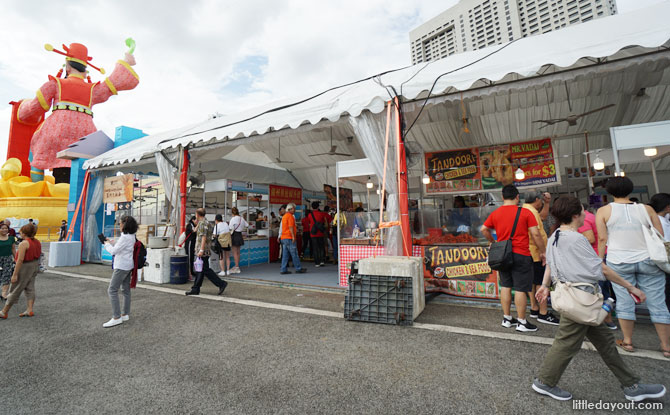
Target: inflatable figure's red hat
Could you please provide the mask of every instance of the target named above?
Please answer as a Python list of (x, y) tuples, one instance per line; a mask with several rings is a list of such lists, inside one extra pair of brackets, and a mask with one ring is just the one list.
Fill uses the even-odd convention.
[(54, 49), (52, 45), (46, 43), (44, 46), (47, 51), (52, 51), (61, 55), (66, 56), (66, 60), (67, 60), (79, 63), (85, 66), (89, 66), (97, 70), (102, 74), (106, 74), (103, 68), (98, 68), (89, 62), (93, 59), (88, 56), (88, 51), (85, 45), (77, 43), (71, 43), (69, 47), (64, 44), (62, 46), (66, 52), (64, 52)]

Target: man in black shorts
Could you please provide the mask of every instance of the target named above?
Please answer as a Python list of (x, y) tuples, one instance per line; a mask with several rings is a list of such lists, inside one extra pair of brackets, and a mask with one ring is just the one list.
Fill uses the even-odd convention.
[[(539, 304), (535, 298), (535, 294), (537, 290), (542, 284), (545, 271), (545, 266), (541, 260), (540, 255), (542, 253), (536, 245), (532, 237), (529, 237), (529, 248), (533, 262), (533, 271), (534, 275), (532, 292), (530, 296), (531, 308), (530, 313), (530, 317), (536, 319), (540, 323), (552, 325), (559, 325), (561, 319), (548, 311), (547, 301)], [(530, 210), (537, 222), (540, 235), (546, 247), (547, 237), (542, 223), (540, 211), (543, 211), (544, 201), (544, 194), (536, 190), (525, 193), (523, 208)]]
[[(502, 188), (503, 205), (490, 214), (481, 229), (482, 234), (492, 243), (494, 239), (490, 230), (495, 230), (498, 241), (504, 241), (510, 238), (517, 211), (521, 209), (516, 229), (512, 240), (514, 263), (511, 270), (505, 272), (499, 271), (500, 291), (500, 298), (503, 311), (502, 326), (509, 328), (516, 325), (516, 331), (527, 332), (535, 332), (538, 328), (526, 320), (526, 298), (532, 291), (533, 275), (533, 262), (529, 248), (529, 236), (533, 239), (539, 250), (541, 262), (545, 262), (545, 244), (540, 235), (537, 221), (530, 211), (519, 206), (519, 193), (514, 185), (507, 185)], [(514, 301), (517, 309), (518, 319), (513, 318), (511, 314), (512, 289), (515, 290)]]

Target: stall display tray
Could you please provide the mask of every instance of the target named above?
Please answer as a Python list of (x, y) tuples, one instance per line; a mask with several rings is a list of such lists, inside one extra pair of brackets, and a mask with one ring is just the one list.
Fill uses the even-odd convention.
[[(377, 243), (374, 239), (370, 238), (343, 238), (340, 240), (340, 244), (345, 245), (355, 245), (372, 246), (377, 245)], [(383, 245), (382, 241), (379, 241), (379, 245)]]

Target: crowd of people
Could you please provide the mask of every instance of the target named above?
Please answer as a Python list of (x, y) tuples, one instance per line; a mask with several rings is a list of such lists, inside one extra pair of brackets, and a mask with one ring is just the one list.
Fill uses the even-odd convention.
[[(278, 235), (277, 239), (280, 244), (280, 257), (281, 263), (280, 274), (291, 274), (287, 267), (291, 262), (298, 273), (304, 273), (304, 267), (297, 266), (294, 257), (299, 261), (303, 260), (309, 255), (312, 259), (316, 268), (322, 267), (331, 262), (329, 252), (333, 252), (332, 261), (337, 262), (338, 252), (338, 232), (340, 228), (335, 211), (327, 206), (320, 210), (320, 201), (315, 201), (310, 204), (311, 209), (305, 209), (301, 222), (302, 230), (301, 238), (302, 243), (299, 250), (297, 243), (297, 226), (295, 220), (295, 211), (290, 211), (291, 204), (281, 206), (279, 210), (279, 218), (277, 218)], [(291, 232), (288, 228), (294, 229), (292, 234)], [(286, 260), (286, 266), (283, 265)]]
[[(270, 212), (269, 225), (271, 230), (276, 236), (279, 247), (280, 275), (291, 274), (288, 268), (293, 267), (296, 273), (305, 273), (306, 269), (302, 264), (305, 258), (311, 257), (317, 269), (332, 261), (336, 262), (338, 251), (337, 233), (339, 228), (335, 213), (327, 206), (320, 210), (320, 201), (311, 202), (311, 209), (306, 209), (300, 223), (302, 228), (301, 239), (302, 244), (298, 244), (299, 229), (295, 214), (295, 204), (281, 205), (277, 214)], [(240, 262), (240, 251), (244, 243), (243, 233), (249, 226), (245, 217), (241, 216), (237, 208), (233, 206), (231, 218), (227, 223), (221, 214), (216, 214), (214, 224), (210, 224), (203, 216), (199, 217), (197, 213), (187, 222), (181, 246), (183, 246), (188, 257), (189, 280), (195, 283), (193, 288), (186, 294), (195, 296), (199, 291), (198, 274), (194, 266), (199, 255), (207, 267), (206, 276), (222, 278), (229, 275), (241, 273)], [(210, 255), (217, 255), (221, 271), (217, 275), (209, 267), (208, 259)], [(208, 255), (204, 256), (198, 254), (201, 250)], [(332, 258), (328, 255), (332, 251)], [(217, 280), (216, 285), (221, 286)]]
[[(626, 398), (633, 401), (664, 396), (666, 389), (662, 384), (642, 384), (639, 376), (622, 359), (616, 348), (634, 354), (633, 334), (637, 313), (636, 303), (644, 302), (658, 336), (660, 352), (670, 359), (670, 277), (650, 258), (644, 227), (652, 227), (670, 243), (670, 193), (653, 194), (647, 206), (630, 198), (634, 185), (628, 177), (613, 177), (606, 182), (606, 189), (612, 200), (594, 212), (573, 196), (562, 196), (552, 200), (550, 193), (531, 191), (522, 196), (513, 184), (502, 188), (503, 205), (490, 214), (481, 227), (481, 232), (490, 242), (511, 240), (513, 263), (509, 269), (499, 272), (500, 298), (502, 309), (502, 326), (521, 332), (534, 332), (539, 328), (530, 321), (558, 326), (554, 341), (531, 386), (535, 391), (559, 400), (570, 400), (573, 395), (557, 386), (562, 374), (581, 347), (584, 338), (588, 338), (620, 383)], [(249, 225), (236, 208), (232, 208), (232, 218), (227, 223), (218, 213), (213, 224), (207, 220), (205, 208), (200, 208), (187, 224), (184, 238), (193, 285), (186, 295), (198, 295), (205, 277), (218, 287), (220, 296), (228, 285), (221, 277), (240, 272), (240, 247), (244, 245), (243, 233)], [(40, 241), (35, 238), (37, 228), (32, 222), (22, 226), (17, 237), (6, 220), (0, 223), (0, 270), (1, 300), (5, 303), (0, 313), (0, 319), (5, 319), (23, 292), (27, 298), (27, 307), (19, 317), (34, 317), (35, 283), (42, 251)], [(327, 208), (321, 211), (319, 202), (314, 202), (302, 219), (303, 250), (299, 254), (297, 244), (298, 229), (295, 217), (296, 206), (292, 203), (280, 208), (278, 217), (270, 215), (278, 226), (278, 240), (282, 247), (280, 274), (289, 274), (288, 266), (291, 261), (296, 273), (306, 272), (301, 260), (308, 249), (312, 254), (316, 268), (326, 263), (327, 243), (332, 238), (337, 239), (337, 232), (342, 224), (337, 216), (331, 216)], [(137, 269), (137, 221), (129, 215), (120, 218), (121, 236), (116, 240), (105, 240), (105, 247), (113, 256), (113, 271), (108, 289), (113, 317), (102, 326), (106, 328), (117, 326), (130, 319), (131, 289), (135, 285)], [(550, 312), (548, 302), (553, 284), (558, 282), (587, 284), (587, 292), (615, 300), (615, 311), (623, 339), (615, 339), (614, 332), (619, 329), (610, 312), (601, 325), (588, 325), (565, 315), (557, 316)], [(217, 274), (210, 268), (209, 257), (214, 253), (218, 255), (221, 271)], [(517, 318), (512, 316), (512, 301), (516, 307)], [(337, 243), (333, 242), (333, 252), (337, 256)], [(119, 300), (119, 291), (123, 297), (123, 308)], [(530, 298), (530, 313), (526, 312)]]
[[(606, 182), (606, 189), (612, 200), (593, 213), (574, 196), (562, 196), (551, 202), (551, 194), (531, 191), (524, 195), (525, 204), (519, 206), (520, 195), (514, 184), (502, 188), (503, 205), (490, 214), (482, 226), (481, 232), (490, 242), (512, 240), (513, 264), (509, 270), (499, 272), (500, 298), (503, 314), (501, 326), (523, 332), (537, 331), (537, 327), (526, 318), (527, 298), (531, 299), (530, 317), (541, 323), (559, 326), (552, 346), (531, 386), (535, 391), (559, 400), (570, 400), (573, 395), (557, 386), (565, 369), (579, 350), (585, 337), (589, 339), (620, 383), (626, 398), (634, 402), (664, 396), (667, 388), (659, 384), (642, 384), (638, 375), (624, 363), (616, 348), (633, 354), (633, 330), (637, 312), (636, 303), (645, 302), (659, 339), (660, 350), (666, 358), (670, 358), (670, 315), (669, 276), (651, 259), (644, 233), (644, 227), (652, 226), (670, 243), (670, 195), (664, 192), (654, 195), (647, 206), (630, 199), (634, 186), (628, 177), (613, 177)], [(619, 330), (610, 313), (600, 325), (594, 326), (581, 323), (564, 315), (556, 316), (547, 311), (551, 286), (557, 282), (579, 283), (585, 291), (615, 300), (615, 311), (623, 338), (615, 340), (614, 331)], [(511, 314), (512, 290), (517, 313), (516, 319)]]

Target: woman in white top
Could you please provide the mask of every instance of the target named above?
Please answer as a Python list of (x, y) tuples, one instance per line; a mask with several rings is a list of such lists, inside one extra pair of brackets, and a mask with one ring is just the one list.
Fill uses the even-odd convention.
[[(634, 186), (628, 177), (615, 177), (608, 180), (606, 187), (607, 191), (615, 199), (612, 203), (599, 209), (596, 216), (596, 223), (599, 242), (598, 251), (601, 258), (607, 257), (607, 265), (627, 281), (638, 287), (647, 294), (646, 304), (660, 340), (662, 351), (666, 357), (670, 357), (670, 313), (665, 302), (665, 273), (650, 259), (643, 231), (648, 222), (647, 215), (655, 228), (662, 234), (663, 230), (657, 214), (650, 206), (632, 203), (628, 197)], [(623, 340), (617, 340), (617, 346), (628, 352), (634, 352), (632, 338), (635, 318), (635, 301), (625, 288), (613, 282), (613, 286), (616, 296), (616, 311), (623, 334)]]
[[(230, 258), (229, 254), (231, 250), (230, 244), (227, 246), (221, 246), (221, 250), (217, 250), (217, 254), (219, 255), (219, 263), (221, 270), (218, 274), (220, 276), (227, 276), (230, 269)], [(213, 238), (219, 240), (219, 235), (230, 234), (230, 230), (228, 224), (224, 221), (221, 214), (216, 214), (215, 219), (215, 224), (213, 232)], [(213, 246), (218, 246), (221, 244), (213, 244)]]
[[(651, 197), (649, 204), (657, 214), (662, 225), (665, 239), (665, 241), (670, 242), (670, 194), (666, 193), (659, 193)], [(670, 274), (666, 273), (666, 284), (665, 291), (666, 305), (670, 311)]]
[(232, 252), (235, 263), (235, 267), (230, 269), (229, 273), (240, 273), (240, 251), (241, 247), (245, 243), (241, 232), (245, 231), (248, 226), (246, 220), (239, 215), (239, 210), (234, 206), (231, 211), (233, 216), (229, 223), (229, 228), (232, 235), (231, 237), (232, 241)]
[[(113, 316), (111, 320), (103, 324), (103, 328), (110, 328), (121, 324), (129, 319), (131, 299), (130, 287), (131, 279), (131, 275), (134, 268), (134, 261), (133, 254), (136, 238), (135, 234), (138, 229), (137, 221), (131, 216), (122, 216), (120, 220), (122, 235), (117, 241), (107, 239), (105, 242), (105, 248), (113, 257), (113, 272), (108, 290), (113, 312)], [(118, 295), (119, 287), (121, 290), (124, 300), (123, 314), (121, 313)]]

